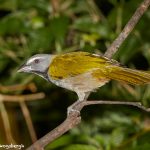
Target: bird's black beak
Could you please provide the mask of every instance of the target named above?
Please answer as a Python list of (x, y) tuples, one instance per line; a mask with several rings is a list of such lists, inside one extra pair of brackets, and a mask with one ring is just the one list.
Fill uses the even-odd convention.
[(31, 70), (31, 66), (27, 65), (26, 64), (25, 62), (23, 65), (21, 65), (17, 71), (17, 72), (21, 73), (19, 72), (30, 72)]

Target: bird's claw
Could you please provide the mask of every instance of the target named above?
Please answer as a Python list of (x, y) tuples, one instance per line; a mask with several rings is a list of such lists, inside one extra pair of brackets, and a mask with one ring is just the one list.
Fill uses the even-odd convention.
[(80, 117), (80, 111), (75, 109), (72, 109), (74, 108), (70, 106), (69, 108), (68, 106), (67, 112), (67, 116), (68, 116), (73, 113), (76, 113), (78, 117), (79, 115)]

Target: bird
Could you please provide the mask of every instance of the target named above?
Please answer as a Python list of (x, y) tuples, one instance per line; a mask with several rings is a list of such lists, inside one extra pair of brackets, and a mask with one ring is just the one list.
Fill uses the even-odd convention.
[[(80, 102), (86, 100), (90, 94), (92, 92), (109, 82), (111, 80), (115, 80), (121, 82), (127, 83), (128, 84), (137, 85), (148, 84), (150, 81), (150, 73), (149, 71), (145, 71), (128, 68), (122, 65), (117, 61), (113, 59), (110, 59), (101, 55), (91, 53), (82, 51), (77, 51), (79, 52), (72, 52), (61, 54), (54, 55), (48, 54), (37, 54), (28, 59), (18, 70), (18, 72), (22, 72), (31, 73), (38, 75), (45, 79), (49, 82), (51, 82), (60, 87), (73, 91), (78, 95), (78, 100), (76, 101)], [(73, 106), (73, 105), (69, 107), (68, 111), (74, 111)]]

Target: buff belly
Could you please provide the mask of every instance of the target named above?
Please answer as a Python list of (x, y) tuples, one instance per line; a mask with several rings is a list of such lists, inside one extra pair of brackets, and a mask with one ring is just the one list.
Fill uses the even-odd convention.
[(58, 86), (74, 91), (78, 93), (79, 92), (89, 92), (93, 91), (98, 88), (102, 86), (108, 82), (110, 80), (108, 79), (103, 77), (99, 78), (94, 77), (91, 72), (86, 73), (82, 74), (76, 76), (63, 79), (57, 80), (52, 80), (52, 79), (50, 80)]

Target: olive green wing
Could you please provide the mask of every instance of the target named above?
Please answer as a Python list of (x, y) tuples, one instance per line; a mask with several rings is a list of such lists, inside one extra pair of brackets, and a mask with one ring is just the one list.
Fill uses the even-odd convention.
[(68, 53), (56, 56), (51, 63), (49, 68), (48, 73), (51, 78), (56, 80), (61, 79), (68, 78), (66, 77), (71, 77), (91, 71), (97, 69), (104, 69), (104, 72), (106, 67), (106, 66), (113, 65), (118, 65), (118, 63), (117, 61), (108, 59), (104, 57), (98, 55), (92, 54), (85, 52), (71, 52), (73, 53)]

